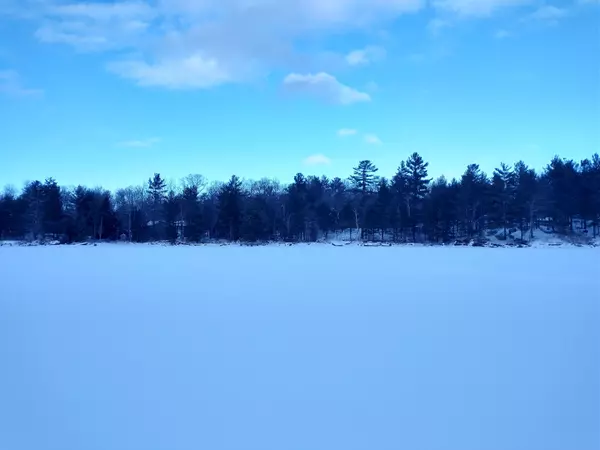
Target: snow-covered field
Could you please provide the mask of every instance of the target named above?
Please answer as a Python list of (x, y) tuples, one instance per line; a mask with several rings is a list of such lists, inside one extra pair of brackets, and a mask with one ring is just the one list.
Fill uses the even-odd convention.
[(593, 450), (600, 449), (600, 249), (575, 247), (514, 249), (423, 247), (364, 248), (355, 246), (175, 247), (118, 245), (0, 248), (0, 450), (10, 450)]

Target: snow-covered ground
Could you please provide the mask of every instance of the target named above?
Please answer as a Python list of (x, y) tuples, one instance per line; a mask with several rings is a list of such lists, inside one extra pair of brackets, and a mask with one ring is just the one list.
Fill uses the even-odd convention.
[(600, 248), (549, 248), (379, 247), (313, 245), (250, 247), (227, 246), (179, 247), (116, 244), (95, 246), (0, 247), (0, 450), (598, 450), (600, 446)]

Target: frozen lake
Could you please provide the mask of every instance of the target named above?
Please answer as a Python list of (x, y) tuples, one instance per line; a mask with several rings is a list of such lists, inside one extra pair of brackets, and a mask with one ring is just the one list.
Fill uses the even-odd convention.
[(507, 249), (412, 247), (374, 248), (324, 246), (220, 247), (172, 247), (132, 245), (0, 248), (0, 449), (17, 450), (599, 450), (600, 446), (600, 248)]

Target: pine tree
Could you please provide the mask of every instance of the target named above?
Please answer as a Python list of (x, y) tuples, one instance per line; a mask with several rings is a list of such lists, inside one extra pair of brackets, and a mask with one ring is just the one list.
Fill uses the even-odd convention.
[(155, 173), (153, 178), (148, 179), (148, 188), (150, 204), (152, 232), (154, 239), (160, 239), (162, 236), (162, 227), (160, 221), (163, 215), (162, 209), (166, 191), (166, 181), (162, 179), (159, 173)]
[(289, 186), (287, 192), (287, 200), (284, 206), (284, 219), (287, 239), (292, 240), (304, 241), (307, 237), (306, 229), (308, 202), (308, 182), (303, 174), (299, 173), (294, 178), (294, 183)]
[(261, 220), (265, 222), (267, 228), (264, 239), (275, 239), (281, 234), (283, 219), (283, 203), (281, 187), (280, 183), (276, 180), (264, 178), (256, 182), (251, 182), (249, 188), (249, 197), (256, 199), (256, 204), (262, 208), (263, 212)]
[(370, 160), (364, 160), (359, 163), (359, 165), (353, 169), (354, 173), (349, 179), (356, 191), (361, 193), (363, 196), (374, 190), (378, 182), (378, 178), (375, 174), (377, 173), (378, 169)]
[(392, 179), (392, 183), (391, 187), (393, 195), (393, 199), (394, 209), (391, 218), (391, 224), (394, 230), (394, 241), (398, 240), (399, 237), (403, 239), (405, 224), (409, 215), (409, 206), (408, 206), (410, 195), (407, 176), (408, 170), (404, 161), (401, 161), (396, 173)]
[(514, 206), (514, 201), (516, 185), (516, 181), (515, 174), (510, 166), (502, 162), (500, 167), (495, 169), (492, 180), (492, 189), (491, 189), (495, 222), (503, 227), (503, 239), (507, 240), (507, 230), (511, 225)]
[(517, 218), (521, 235), (521, 239), (523, 239), (525, 230), (529, 228), (531, 240), (534, 236), (534, 221), (538, 206), (538, 195), (539, 189), (538, 182), (538, 178), (534, 170), (529, 168), (523, 161), (519, 161), (514, 165), (515, 183), (515, 197), (514, 201), (515, 209), (515, 214)]
[(348, 194), (345, 183), (338, 177), (331, 180), (329, 189), (330, 193), (330, 201), (333, 218), (333, 224), (332, 226), (335, 231), (344, 228), (341, 218), (341, 213), (346, 203), (346, 199)]
[(378, 169), (370, 160), (363, 160), (353, 170), (353, 174), (348, 178), (355, 195), (351, 199), (352, 209), (354, 216), (354, 220), (356, 228), (361, 230), (361, 239), (365, 238), (365, 225), (367, 213), (372, 205), (373, 197), (371, 194), (376, 191), (379, 178), (376, 174)]
[(376, 202), (371, 210), (372, 218), (370, 222), (370, 228), (379, 229), (381, 241), (384, 241), (385, 237), (385, 231), (389, 229), (391, 225), (391, 213), (393, 196), (391, 191), (390, 184), (386, 178), (381, 178), (379, 182)]
[(600, 156), (594, 155), (578, 164), (572, 160), (555, 157), (540, 176), (521, 161), (511, 167), (502, 163), (489, 180), (476, 163), (469, 166), (459, 181), (441, 178), (430, 184), (426, 164), (416, 152), (401, 163), (391, 182), (376, 177), (377, 169), (370, 161), (361, 161), (349, 179), (296, 175), (293, 182), (283, 190), (277, 181), (265, 179), (244, 184), (235, 176), (226, 184), (216, 182), (209, 186), (201, 175), (188, 176), (183, 180), (181, 193), (166, 189), (167, 184), (157, 173), (146, 185), (116, 190), (114, 198), (109, 191), (79, 186), (72, 190), (61, 188), (53, 178), (28, 183), (19, 195), (10, 189), (0, 196), (0, 238), (36, 238), (64, 236), (68, 240), (129, 238), (132, 242), (166, 237), (173, 241), (179, 236), (191, 241), (201, 240), (204, 236), (235, 240), (259, 240), (282, 239), (297, 241), (314, 240), (333, 231), (350, 229), (351, 240), (355, 229), (361, 231), (363, 238), (383, 239), (391, 228), (395, 239), (405, 239), (410, 230), (414, 241), (420, 236), (431, 241), (448, 241), (466, 236), (472, 238), (487, 229), (502, 229), (505, 237), (515, 225), (520, 230), (522, 239), (528, 232), (530, 239), (543, 222), (560, 231), (574, 230), (578, 223), (585, 234), (591, 226), (595, 237), (600, 229)]
[(460, 187), (459, 183), (454, 179), (449, 184), (446, 178), (442, 176), (432, 183), (431, 188), (426, 206), (426, 227), (431, 239), (437, 242), (441, 241), (446, 242), (456, 235), (454, 230), (456, 223), (456, 206), (458, 194)]
[(246, 200), (241, 228), (240, 237), (245, 241), (251, 242), (266, 241), (270, 238), (270, 223), (264, 199), (257, 196), (252, 196)]
[(43, 205), (43, 186), (41, 182), (36, 180), (27, 184), (24, 189), (22, 196), (27, 206), (26, 211), (26, 225), (27, 233), (34, 239), (41, 238), (44, 232), (43, 225), (44, 206)]
[(581, 178), (580, 189), (578, 196), (580, 201), (579, 208), (585, 232), (587, 232), (588, 221), (590, 221), (593, 228), (593, 238), (597, 233), (598, 223), (600, 216), (600, 155), (594, 154), (591, 159), (585, 159), (580, 163), (581, 171)]
[(221, 188), (218, 195), (219, 209), (218, 223), (219, 231), (219, 235), (233, 241), (238, 241), (240, 237), (240, 229), (242, 222), (242, 202), (243, 198), (242, 183), (238, 177), (233, 175), (228, 183)]
[(186, 186), (183, 190), (181, 202), (183, 221), (183, 230), (182, 237), (196, 243), (201, 240), (202, 234), (203, 221), (199, 198), (198, 190), (197, 186), (193, 185), (191, 186)]
[(568, 229), (573, 232), (573, 219), (576, 214), (578, 207), (578, 195), (580, 184), (579, 169), (578, 164), (571, 160), (562, 159), (556, 156), (547, 167), (544, 176), (547, 187), (547, 203), (548, 214), (552, 219), (552, 228), (558, 228), (562, 231)]
[(482, 172), (477, 164), (470, 164), (461, 179), (460, 200), (459, 206), (462, 210), (463, 226), (468, 237), (472, 237), (476, 234), (483, 232), (488, 190), (488, 183), (487, 176)]
[(170, 190), (165, 200), (163, 209), (165, 226), (165, 233), (166, 239), (173, 243), (177, 242), (178, 234), (178, 228), (177, 224), (180, 213), (180, 200), (173, 190)]
[(415, 152), (407, 159), (406, 164), (401, 166), (406, 184), (406, 201), (408, 216), (411, 225), (413, 240), (416, 241), (416, 225), (421, 218), (423, 207), (423, 201), (428, 192), (427, 186), (431, 180), (427, 178), (428, 174), (427, 168), (429, 164), (424, 162), (421, 156)]
[(61, 227), (63, 216), (63, 207), (60, 189), (56, 181), (52, 178), (47, 178), (42, 188), (42, 208), (43, 212), (42, 227), (45, 233), (52, 234), (55, 239), (62, 231)]
[(24, 233), (24, 217), (27, 205), (25, 203), (22, 199), (16, 197), (14, 190), (10, 189), (6, 189), (3, 195), (0, 196), (0, 239), (16, 238), (21, 237)]
[(80, 185), (74, 190), (72, 200), (73, 204), (73, 208), (75, 232), (75, 239), (79, 241), (84, 240), (88, 237), (92, 237), (94, 233), (92, 229), (92, 209), (93, 193), (88, 191), (85, 187)]

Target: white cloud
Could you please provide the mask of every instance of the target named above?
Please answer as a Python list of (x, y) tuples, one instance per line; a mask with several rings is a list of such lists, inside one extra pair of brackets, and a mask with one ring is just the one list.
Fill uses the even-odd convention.
[(327, 165), (331, 163), (331, 159), (326, 156), (322, 154), (317, 154), (307, 157), (303, 162), (304, 164), (310, 166), (323, 165)]
[(369, 46), (362, 49), (353, 51), (347, 54), (345, 59), (348, 64), (352, 66), (367, 65), (385, 58), (387, 52), (382, 47), (374, 46)]
[(44, 91), (40, 89), (34, 89), (25, 87), (19, 74), (13, 70), (0, 70), (0, 93), (12, 96), (21, 97), (38, 97), (43, 95)]
[(109, 63), (109, 70), (122, 76), (136, 81), (139, 86), (160, 86), (175, 89), (209, 88), (232, 80), (227, 71), (219, 67), (219, 63), (213, 59), (204, 59), (200, 54), (181, 59), (167, 59), (151, 64), (144, 61), (132, 60)]
[(79, 18), (86, 17), (93, 20), (103, 21), (116, 20), (128, 20), (144, 18), (148, 19), (154, 17), (157, 13), (149, 4), (142, 1), (118, 1), (113, 3), (89, 2), (62, 4), (56, 4), (48, 8), (47, 14), (62, 17), (75, 17)]
[(328, 102), (343, 105), (349, 105), (355, 103), (372, 101), (370, 95), (340, 83), (335, 77), (326, 73), (323, 72), (315, 74), (297, 74), (293, 73), (286, 76), (283, 83), (285, 87), (292, 91), (305, 93), (316, 97)]
[(343, 137), (351, 136), (352, 135), (356, 135), (358, 131), (356, 129), (344, 128), (337, 131), (338, 136)]
[(119, 147), (136, 148), (147, 148), (151, 147), (160, 142), (160, 138), (151, 138), (147, 139), (137, 140), (122, 141), (117, 144)]
[(544, 5), (531, 14), (530, 19), (553, 23), (567, 16), (569, 12), (565, 9), (549, 5)]
[(44, 26), (38, 29), (35, 33), (35, 35), (40, 41), (48, 43), (57, 43), (68, 44), (82, 50), (91, 51), (104, 49), (110, 47), (110, 44), (106, 37), (101, 35), (83, 34), (79, 34), (68, 31), (68, 29), (79, 25), (75, 23), (71, 24), (66, 23), (62, 27), (58, 28), (49, 26)]
[(382, 144), (382, 142), (378, 136), (374, 134), (365, 134), (364, 137), (364, 142), (371, 145), (378, 145)]
[(483, 17), (490, 16), (498, 11), (502, 9), (521, 6), (529, 4), (535, 4), (537, 0), (433, 0), (433, 4), (435, 8), (441, 11), (456, 14), (460, 16), (466, 16)]
[[(414, 13), (424, 8), (427, 0), (135, 0), (113, 1), (13, 0), (0, 0), (0, 6), (5, 2), (10, 1), (8, 11), (14, 15), (17, 8), (22, 16), (38, 22), (37, 39), (46, 43), (69, 45), (80, 51), (119, 51), (124, 60), (109, 63), (112, 72), (146, 86), (206, 88), (223, 83), (240, 82), (278, 70), (302, 73), (327, 68), (314, 66), (321, 61), (322, 54), (305, 54), (296, 49), (296, 40), (314, 37), (322, 38), (334, 34), (372, 30), (389, 23), (403, 14)], [(358, 65), (376, 59), (380, 53), (368, 47), (364, 55), (355, 54), (349, 59)], [(193, 66), (191, 75), (182, 74), (177, 68), (185, 69)]]
[(37, 29), (35, 36), (41, 41), (47, 43), (58, 43), (70, 45), (79, 51), (102, 51), (116, 49), (136, 49), (147, 32), (151, 22), (158, 17), (158, 12), (148, 4), (140, 1), (130, 1), (111, 3), (90, 3), (86, 2), (65, 4), (50, 1), (42, 3), (47, 6), (40, 11), (44, 23)]

